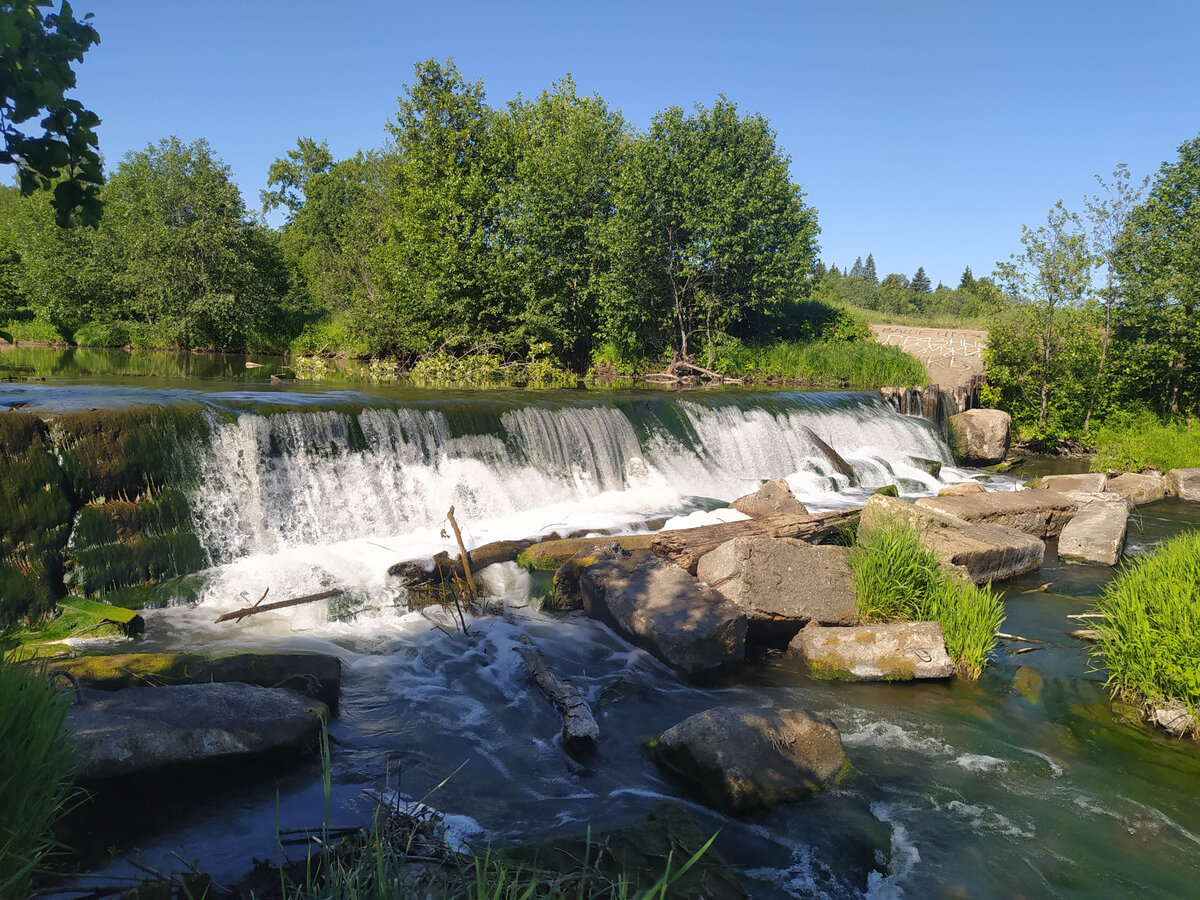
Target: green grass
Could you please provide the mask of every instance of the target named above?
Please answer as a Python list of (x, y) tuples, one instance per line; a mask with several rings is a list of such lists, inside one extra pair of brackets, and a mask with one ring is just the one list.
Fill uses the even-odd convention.
[(70, 803), (73, 790), (70, 781), (75, 751), (63, 731), (70, 694), (56, 694), (42, 666), (28, 667), (11, 657), (0, 660), (0, 829), (0, 897), (30, 897), (33, 877), (44, 858), (55, 848), (50, 829)]
[(1164, 473), (1172, 469), (1200, 467), (1200, 423), (1177, 421), (1163, 421), (1148, 412), (1111, 418), (1095, 430), (1094, 435), (1096, 454), (1092, 464), (1093, 471), (1142, 471), (1156, 469)]
[(62, 344), (66, 341), (57, 328), (44, 319), (29, 318), (10, 321), (11, 322), (0, 324), (0, 332), (10, 337), (18, 343), (25, 343)]
[(1147, 556), (1135, 561), (1105, 586), (1096, 609), (1106, 616), (1095, 625), (1100, 637), (1096, 659), (1108, 673), (1107, 687), (1114, 696), (1146, 708), (1174, 700), (1183, 703), (1194, 716), (1200, 709), (1200, 532), (1186, 532), (1165, 543)]
[(955, 663), (957, 674), (967, 678), (977, 678), (989, 663), (996, 641), (996, 634), (1004, 619), (1003, 604), (989, 586), (982, 588), (957, 579), (942, 571), (934, 554), (922, 548), (915, 528), (898, 522), (859, 535), (858, 543), (851, 549), (849, 560), (854, 577), (859, 619), (866, 623), (901, 620), (936, 621), (941, 625), (948, 653)]
[(744, 377), (753, 381), (780, 382), (810, 386), (864, 389), (892, 386), (917, 387), (928, 383), (928, 376), (922, 362), (896, 348), (865, 341), (800, 343), (783, 341), (761, 346), (731, 341), (722, 346), (714, 364), (718, 371), (733, 377)]

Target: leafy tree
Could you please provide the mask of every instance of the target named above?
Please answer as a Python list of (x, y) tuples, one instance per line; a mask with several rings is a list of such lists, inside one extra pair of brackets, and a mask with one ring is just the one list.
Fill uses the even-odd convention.
[(312, 176), (327, 172), (334, 162), (326, 141), (317, 142), (311, 138), (299, 137), (295, 150), (288, 151), (284, 158), (277, 158), (269, 168), (267, 184), (272, 190), (262, 190), (260, 194), (264, 214), (282, 206), (287, 208), (290, 222), (304, 204), (306, 185)]
[(921, 294), (926, 294), (931, 292), (931, 283), (923, 267), (918, 268), (910, 283), (910, 288), (915, 292)]
[[(101, 214), (99, 187), (103, 178), (95, 128), (101, 120), (78, 101), (65, 96), (77, 83), (71, 64), (81, 62), (86, 51), (100, 39), (90, 23), (91, 13), (77, 21), (69, 4), (63, 1), (59, 12), (44, 14), (39, 7), (50, 6), (48, 0), (25, 1), (0, 5), (0, 140), (0, 164), (15, 164), (20, 192), (26, 196), (37, 190), (54, 190), (52, 203), (59, 226), (67, 226), (77, 210), (81, 223), (95, 225)], [(41, 136), (30, 135), (23, 125), (40, 115)]]
[(736, 106), (722, 96), (710, 110), (699, 105), (691, 116), (674, 106), (654, 116), (648, 133), (636, 143), (621, 178), (614, 223), (616, 271), (615, 288), (605, 304), (609, 333), (652, 352), (670, 348), (678, 360), (691, 358), (693, 336), (703, 332), (710, 348), (721, 334), (760, 337), (784, 311), (786, 303), (808, 295), (815, 258), (817, 229), (815, 211), (803, 204), (803, 190), (789, 181), (787, 157), (780, 151), (767, 121), (758, 115), (739, 116)]
[(878, 279), (876, 265), (873, 258), (873, 254), (869, 253), (862, 269), (862, 277), (869, 282), (873, 284), (878, 284)]
[(1123, 393), (1148, 401), (1164, 413), (1200, 412), (1200, 200), (1200, 135), (1180, 146), (1177, 161), (1162, 164), (1144, 201), (1133, 208), (1120, 235), (1116, 269), (1124, 284), (1124, 295), (1119, 300), (1121, 319), (1114, 336), (1122, 358)]

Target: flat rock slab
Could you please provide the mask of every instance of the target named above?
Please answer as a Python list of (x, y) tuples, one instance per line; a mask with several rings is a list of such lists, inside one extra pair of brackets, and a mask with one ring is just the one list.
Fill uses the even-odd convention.
[(286, 687), (301, 691), (323, 702), (335, 713), (338, 707), (342, 675), (341, 661), (332, 655), (313, 653), (241, 653), (225, 656), (208, 656), (184, 653), (129, 653), (78, 657), (54, 662), (48, 668), (49, 673), (64, 672), (73, 677), (81, 687), (115, 691), (133, 687), (237, 682), (264, 687)]
[(646, 554), (633, 555), (611, 548), (578, 575), (583, 606), (588, 615), (606, 623), (633, 644), (640, 646), (689, 679), (698, 677), (744, 661), (747, 618), (742, 609), (674, 563)]
[(1200, 468), (1187, 468), (1183, 469), (1173, 469), (1166, 474), (1166, 488), (1168, 494), (1190, 502), (1200, 502)]
[(936, 496), (941, 497), (964, 496), (974, 494), (981, 494), (987, 492), (987, 488), (978, 482), (972, 481), (967, 481), (954, 484), (941, 489)]
[(82, 761), (80, 780), (86, 782), (237, 758), (302, 752), (317, 741), (327, 709), (326, 705), (294, 690), (264, 688), (238, 683), (131, 688), (115, 692), (80, 690), (80, 702), (71, 706), (67, 720)]
[(1083, 505), (1075, 516), (1062, 531), (1058, 545), (1058, 554), (1061, 559), (1108, 566), (1114, 566), (1119, 560), (1125, 543), (1129, 513), (1127, 504), (1118, 499), (1117, 502), (1094, 501)]
[(860, 534), (893, 522), (908, 523), (919, 529), (922, 544), (936, 555), (944, 568), (961, 574), (978, 584), (1007, 579), (1039, 569), (1044, 559), (1045, 545), (1043, 541), (1016, 529), (993, 525), (970, 523), (951, 515), (905, 503), (900, 500), (880, 495), (872, 495), (863, 509), (859, 523)]
[(751, 517), (778, 515), (808, 515), (808, 510), (794, 495), (785, 479), (779, 478), (765, 482), (757, 491), (734, 500), (728, 507)]
[(847, 562), (848, 549), (833, 545), (816, 545), (797, 540), (749, 537), (730, 541), (700, 558), (696, 576), (747, 612), (750, 640), (783, 644), (809, 620), (825, 624), (850, 624), (856, 621), (856, 601), (852, 573)]
[(713, 805), (738, 814), (783, 803), (806, 799), (833, 785), (849, 767), (836, 726), (822, 713), (801, 709), (745, 709), (715, 708), (693, 715), (664, 732), (649, 745), (653, 757), (659, 765), (696, 785)]
[(814, 676), (836, 680), (865, 681), (905, 681), (917, 679), (944, 679), (954, 674), (954, 665), (947, 653), (941, 626), (936, 622), (902, 622), (851, 627), (829, 627), (810, 625), (799, 632), (789, 646), (789, 652), (800, 656)]
[(1138, 506), (1162, 500), (1166, 495), (1166, 480), (1164, 476), (1132, 473), (1126, 473), (1108, 480), (1106, 493), (1118, 493), (1127, 495), (1134, 506)]
[(1079, 491), (1093, 493), (1104, 492), (1108, 481), (1107, 475), (1103, 473), (1079, 473), (1075, 474), (1055, 475), (1043, 476), (1036, 489), (1053, 491), (1063, 493), (1073, 491)]
[(1057, 536), (1076, 511), (1076, 504), (1059, 493), (1023, 490), (978, 493), (965, 496), (949, 497), (921, 498), (915, 502), (918, 507), (950, 515), (971, 523), (995, 525), (1013, 528), (1042, 539)]
[(1008, 413), (993, 409), (973, 409), (949, 417), (950, 444), (957, 458), (965, 464), (980, 465), (990, 465), (1002, 462), (1006, 456), (1010, 445), (1011, 418)]

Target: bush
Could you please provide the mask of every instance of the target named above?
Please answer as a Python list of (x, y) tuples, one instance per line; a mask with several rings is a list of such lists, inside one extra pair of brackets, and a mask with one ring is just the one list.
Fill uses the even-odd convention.
[(44, 319), (29, 316), (16, 318), (4, 324), (0, 324), (0, 332), (9, 336), (17, 343), (30, 343), (61, 344), (66, 342), (62, 333), (49, 322)]
[(957, 674), (969, 678), (977, 678), (988, 664), (996, 643), (996, 634), (1004, 620), (1002, 602), (989, 586), (981, 588), (953, 577), (941, 570), (933, 553), (921, 547), (917, 530), (905, 524), (894, 523), (859, 536), (858, 543), (851, 549), (849, 560), (854, 576), (859, 619), (864, 622), (885, 622), (897, 620), (936, 621), (941, 625), (948, 653), (955, 663)]
[(64, 812), (72, 794), (70, 779), (75, 751), (63, 730), (70, 695), (56, 694), (42, 667), (30, 667), (12, 658), (0, 660), (0, 811), (0, 897), (30, 897), (34, 872), (54, 846), (50, 828)]
[(1092, 463), (1093, 471), (1142, 471), (1152, 468), (1164, 472), (1174, 468), (1200, 467), (1200, 427), (1180, 421), (1163, 421), (1149, 411), (1134, 411), (1111, 416), (1094, 432), (1096, 455)]
[(1109, 672), (1106, 685), (1114, 696), (1144, 707), (1163, 705), (1171, 700), (1182, 702), (1194, 717), (1200, 708), (1200, 532), (1188, 532), (1171, 539), (1147, 556), (1132, 563), (1105, 586), (1096, 609), (1106, 616), (1095, 625), (1100, 638), (1096, 657)]
[(891, 385), (913, 387), (928, 384), (928, 377), (922, 362), (896, 348), (863, 341), (848, 342), (825, 341), (808, 344), (782, 341), (766, 345), (752, 345), (730, 338), (713, 347), (714, 367), (723, 374), (758, 381), (782, 382), (817, 387), (868, 389)]

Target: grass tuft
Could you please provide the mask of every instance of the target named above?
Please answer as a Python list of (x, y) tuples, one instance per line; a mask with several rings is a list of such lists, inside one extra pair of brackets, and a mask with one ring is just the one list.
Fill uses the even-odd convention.
[(1093, 471), (1141, 471), (1156, 469), (1164, 473), (1172, 469), (1200, 467), (1200, 427), (1193, 422), (1163, 421), (1148, 412), (1108, 420), (1095, 431), (1096, 454), (1092, 464)]
[(868, 623), (900, 620), (937, 621), (941, 626), (947, 649), (961, 677), (977, 679), (990, 661), (996, 642), (996, 634), (1004, 620), (1003, 604), (990, 587), (980, 587), (955, 578), (941, 570), (933, 553), (921, 547), (917, 529), (902, 523), (893, 523), (859, 536), (859, 541), (850, 551), (849, 561), (854, 576), (859, 619)]
[(1159, 546), (1154, 552), (1133, 562), (1105, 587), (1096, 608), (1106, 616), (1094, 626), (1100, 637), (1095, 659), (1108, 671), (1107, 687), (1114, 696), (1145, 708), (1181, 701), (1194, 717), (1200, 709), (1200, 531), (1183, 533)]

